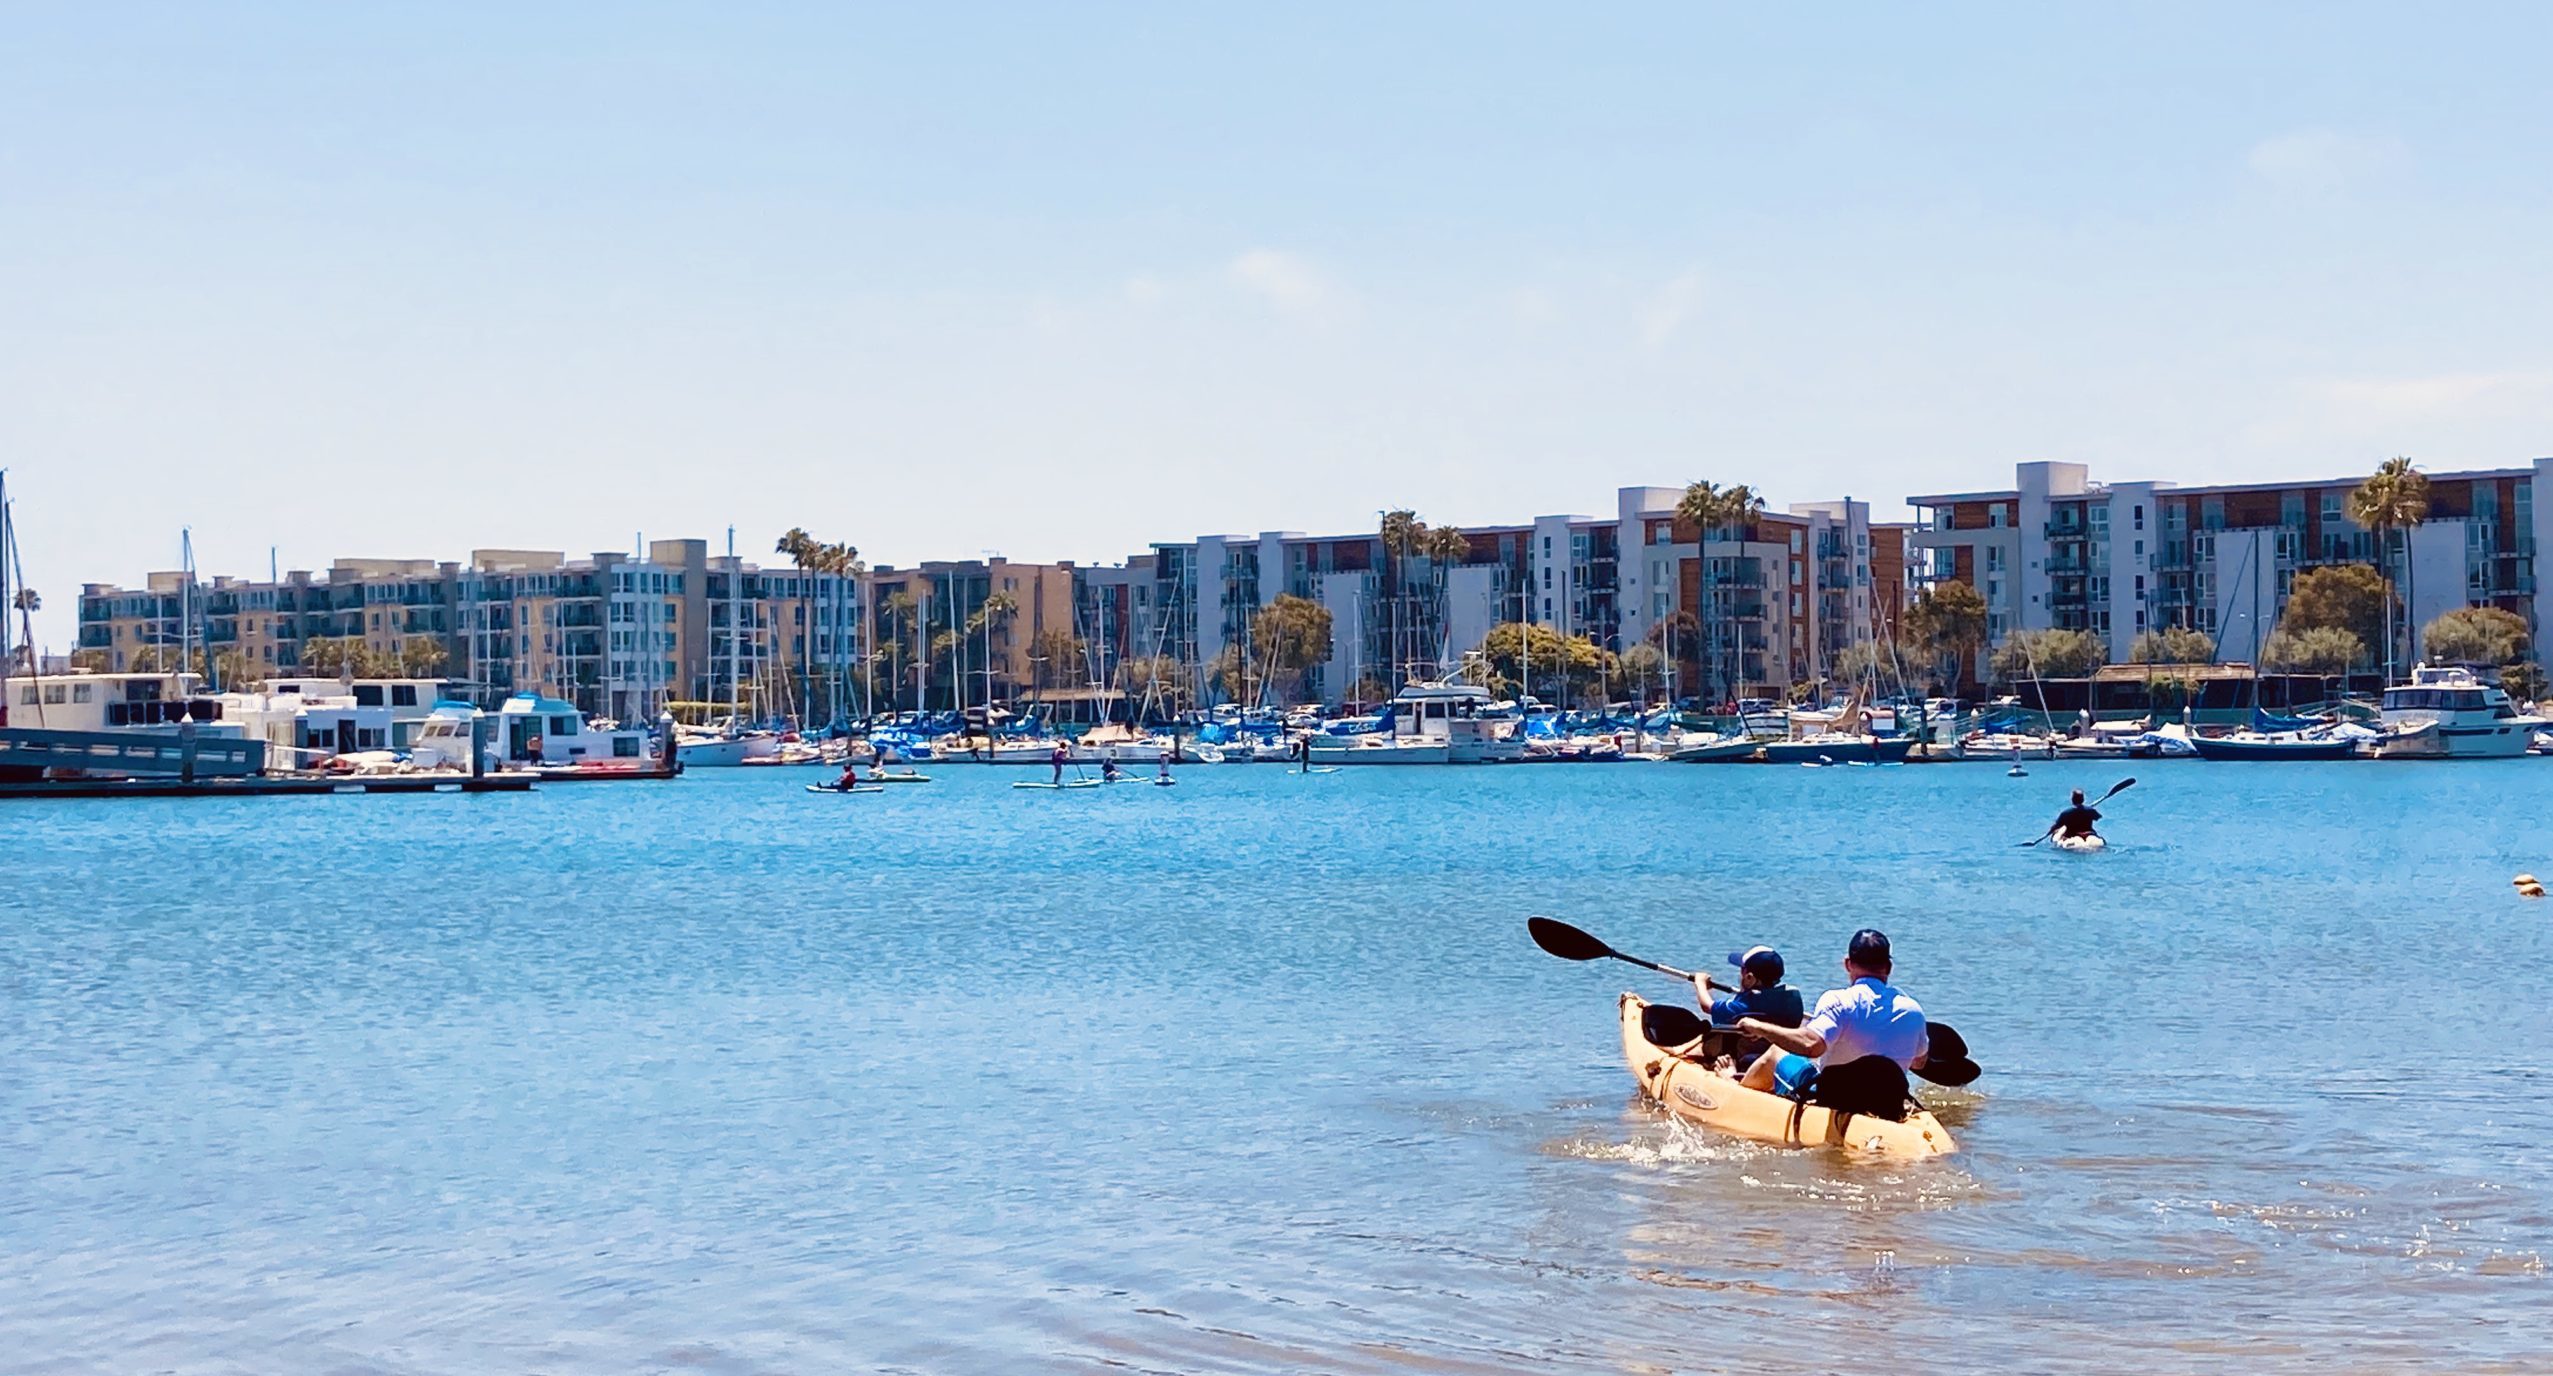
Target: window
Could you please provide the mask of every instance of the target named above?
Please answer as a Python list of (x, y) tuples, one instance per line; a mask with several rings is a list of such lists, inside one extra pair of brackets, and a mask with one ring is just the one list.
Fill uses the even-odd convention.
[(383, 705), (382, 688), (378, 685), (357, 685), (352, 692), (358, 706), (367, 707), (379, 707)]
[(2144, 575), (2140, 574), (2134, 577), (2134, 595), (2142, 600), (2146, 593), (2146, 579)]
[(393, 685), (391, 692), (391, 702), (393, 706), (416, 706), (418, 701), (416, 686), (411, 684)]
[(1989, 528), (2003, 528), (2006, 524), (2006, 509), (1999, 503), (1989, 507)]
[(1990, 546), (1986, 549), (1987, 561), (1987, 569), (1991, 572), (2001, 572), (2004, 568), (2004, 550), (1999, 546)]
[(75, 704), (92, 702), (93, 685), (87, 684), (73, 684), (72, 701)]
[(1803, 531), (1793, 530), (1790, 537), (1790, 545), (1792, 554), (1798, 554), (1803, 552)]
[(2139, 503), (2132, 506), (2133, 521), (2133, 528), (2141, 532), (2145, 527), (2145, 507)]
[(2133, 554), (2137, 559), (2142, 560), (2145, 553), (2145, 542), (2141, 540), (2135, 540), (2133, 546)]

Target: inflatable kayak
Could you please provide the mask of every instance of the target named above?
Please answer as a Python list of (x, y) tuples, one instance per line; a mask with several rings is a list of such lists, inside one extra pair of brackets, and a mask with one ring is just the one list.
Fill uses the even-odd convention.
[(2106, 840), (2096, 833), (2079, 836), (2069, 836), (2061, 835), (2054, 838), (2054, 844), (2060, 850), (2078, 853), (2096, 853), (2106, 850)]
[(883, 789), (869, 784), (863, 784), (848, 788), (832, 785), (812, 785), (806, 785), (806, 792), (823, 794), (870, 794), (883, 792)]
[(1680, 1119), (1749, 1139), (1786, 1146), (1844, 1146), (1895, 1157), (1925, 1157), (1949, 1154), (1957, 1149), (1947, 1132), (1929, 1112), (1918, 1110), (1901, 1122), (1834, 1111), (1746, 1087), (1704, 1065), (1649, 1042), (1642, 1029), (1642, 1015), (1649, 1003), (1635, 994), (1624, 993), (1619, 1004), (1622, 1043), (1629, 1067), (1645, 1093)]

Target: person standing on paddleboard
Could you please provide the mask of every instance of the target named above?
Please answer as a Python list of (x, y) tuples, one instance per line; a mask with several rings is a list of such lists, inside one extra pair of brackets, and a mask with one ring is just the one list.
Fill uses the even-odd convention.
[(2058, 815), (2050, 830), (2060, 839), (2091, 836), (2096, 834), (2094, 829), (2102, 814), (2086, 804), (2083, 790), (2072, 790), (2070, 806)]
[(1052, 766), (1052, 781), (1057, 787), (1061, 785), (1063, 772), (1070, 755), (1070, 747), (1064, 742), (1059, 740), (1050, 753), (1050, 762)]
[[(1713, 999), (1709, 976), (1698, 974), (1692, 976), (1698, 1004), (1718, 1028), (1732, 1028), (1743, 1019), (1753, 1017), (1785, 1027), (1797, 1028), (1803, 1020), (1803, 999), (1797, 989), (1782, 982), (1786, 967), (1779, 953), (1768, 946), (1759, 945), (1727, 957), (1741, 974), (1738, 989), (1726, 997)], [(1757, 1038), (1738, 1038), (1731, 1049), (1738, 1068), (1745, 1069), (1766, 1050), (1766, 1043)]]

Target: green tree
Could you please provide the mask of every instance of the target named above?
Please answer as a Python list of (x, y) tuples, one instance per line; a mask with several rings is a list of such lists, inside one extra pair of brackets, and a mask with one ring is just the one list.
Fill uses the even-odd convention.
[(2367, 656), (2367, 645), (2352, 631), (2335, 626), (2311, 626), (2300, 628), (2284, 624), (2267, 639), (2261, 654), (2262, 667), (2282, 672), (2308, 674), (2327, 680), (2348, 673)]
[(1328, 609), (1316, 601), (1283, 593), (1254, 615), (1249, 630), (1253, 656), (1263, 662), (1270, 684), (1299, 693), (1301, 681), (1311, 668), (1328, 659), (1332, 652), (1333, 617)]
[(1130, 659), (1120, 664), (1116, 673), (1116, 686), (1140, 712), (1146, 705), (1161, 713), (1174, 714), (1191, 706), (1194, 696), (1191, 679), (1186, 667), (1176, 657), (1161, 655)]
[(1703, 627), (1704, 679), (1709, 694), (1722, 700), (1734, 696), (1733, 675), (1722, 672), (1723, 655), (1719, 652), (1731, 619), (1728, 597), (1732, 573), (1714, 574), (1707, 546), (1716, 538), (1746, 539), (1747, 529), (1761, 518), (1766, 505), (1749, 485), (1738, 484), (1724, 489), (1705, 479), (1690, 483), (1678, 499), (1674, 516), (1696, 528), (1698, 544), (1703, 560), (1703, 589), (1707, 619)]
[(2394, 604), (2394, 590), (2381, 572), (2369, 565), (2352, 563), (2323, 566), (2300, 571), (2294, 578), (2279, 623), (2280, 629), (2300, 631), (2322, 628), (2347, 631), (2366, 647), (2384, 644), (2390, 611)]
[(1646, 706), (1652, 699), (1648, 688), (1653, 683), (1663, 686), (1664, 655), (1657, 646), (1645, 642), (1630, 646), (1619, 655), (1618, 669), (1625, 682), (1632, 700)]
[(2213, 662), (2217, 648), (2214, 639), (2203, 632), (2181, 627), (2170, 627), (2157, 631), (2148, 631), (2137, 636), (2131, 644), (2128, 662), (2141, 665), (2193, 665)]
[(253, 685), (261, 685), (266, 677), (258, 663), (243, 652), (235, 649), (220, 652), (213, 659), (218, 685), (227, 691), (250, 691)]
[(449, 650), (439, 637), (423, 636), (406, 638), (398, 655), (399, 677), (426, 679), (438, 676), (449, 660)]
[[(2351, 492), (2346, 502), (2349, 517), (2376, 535), (2381, 549), (2388, 534), (2399, 537), (2406, 605), (2416, 605), (2416, 585), (2412, 580), (2407, 548), (2409, 533), (2426, 520), (2430, 503), (2429, 480), (2415, 469), (2408, 457), (2389, 458)], [(2395, 646), (2391, 599), (2387, 599), (2384, 636), (2387, 682), (2393, 678)]]
[(2529, 646), (2529, 632), (2524, 618), (2496, 607), (2470, 606), (2442, 614), (2427, 625), (2422, 635), (2428, 657), (2435, 660), (2481, 666), (2503, 665), (2522, 659)]
[(1478, 661), (1486, 666), (1487, 679), (1476, 679), (1496, 693), (1514, 689), (1539, 697), (1539, 689), (1558, 688), (1551, 698), (1565, 704), (1603, 682), (1609, 670), (1603, 651), (1585, 636), (1565, 635), (1545, 625), (1503, 622), (1489, 630), (1477, 650)]
[(2263, 669), (2330, 677), (2347, 673), (2367, 657), (2367, 646), (2354, 632), (2334, 626), (2297, 627), (2284, 625), (2267, 640), (2260, 655)]
[(1386, 702), (1392, 695), (1391, 687), (1369, 672), (1362, 675), (1349, 686), (1343, 697), (1343, 702), (1353, 708), (1367, 708)]
[(1974, 656), (1985, 642), (1989, 623), (1986, 605), (1974, 587), (1963, 581), (1945, 580), (1926, 590), (1906, 611), (1904, 621), (1907, 637), (1936, 666), (1946, 660), (1953, 666), (1949, 679), (1954, 685), (1965, 682), (1973, 671)]
[(111, 671), (111, 654), (107, 649), (91, 647), (74, 650), (69, 657), (69, 665), (73, 670), (102, 673)]
[(1990, 657), (1990, 669), (1999, 680), (2009, 683), (2036, 678), (2079, 678), (2088, 676), (2105, 661), (2106, 651), (2099, 640), (2085, 631), (2067, 629), (2021, 630), (2009, 634)]
[(2503, 686), (2513, 697), (2525, 702), (2534, 702), (2544, 698), (2547, 686), (2546, 674), (2533, 660), (2520, 660), (2503, 666), (2499, 677)]

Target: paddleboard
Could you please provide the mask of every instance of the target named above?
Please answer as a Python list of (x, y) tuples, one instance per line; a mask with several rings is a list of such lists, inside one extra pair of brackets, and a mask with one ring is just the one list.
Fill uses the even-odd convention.
[(1157, 777), (1151, 781), (1156, 786), (1173, 786), (1177, 782), (1174, 778), (1164, 777)]
[(884, 775), (875, 775), (865, 776), (862, 780), (863, 784), (881, 785), (886, 784), (918, 784), (931, 782), (931, 778), (917, 773), (889, 773)]
[(1103, 786), (1099, 779), (1082, 779), (1060, 783), (1019, 781), (1011, 785), (1014, 789), (1029, 790), (1069, 790), (1095, 788)]
[(1291, 771), (1296, 774), (1309, 775), (1319, 775), (1334, 774), (1343, 767), (1331, 765), (1299, 767)]
[(811, 785), (806, 785), (806, 792), (823, 794), (867, 794), (884, 792), (882, 788), (867, 784), (846, 788), (830, 785)]

